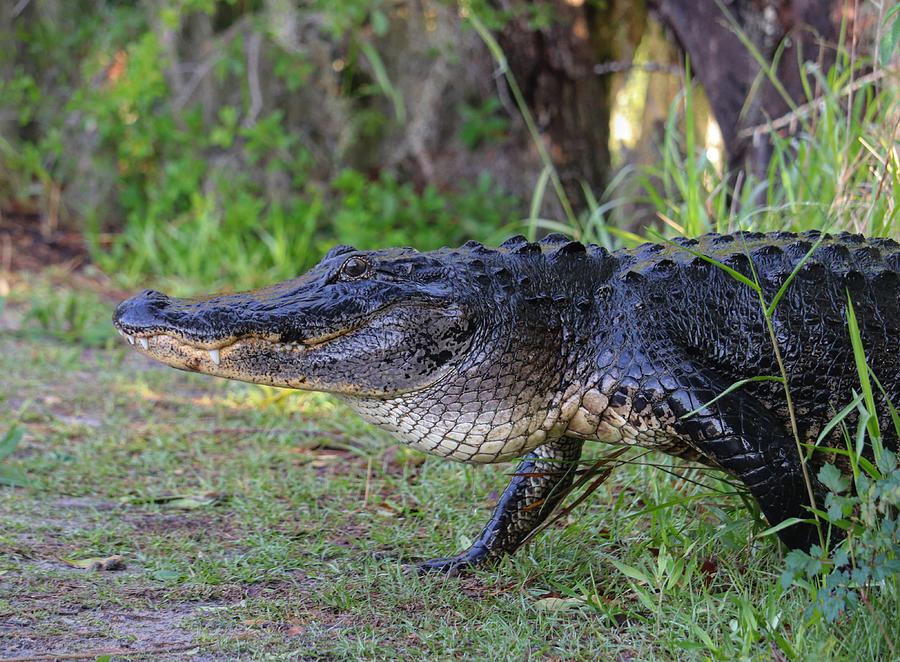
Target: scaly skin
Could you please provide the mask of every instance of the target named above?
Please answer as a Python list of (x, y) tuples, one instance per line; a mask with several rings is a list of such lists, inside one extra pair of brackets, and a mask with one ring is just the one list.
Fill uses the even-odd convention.
[[(815, 441), (827, 421), (850, 401), (858, 379), (846, 322), (847, 295), (852, 300), (870, 365), (892, 401), (900, 404), (900, 246), (891, 240), (811, 233), (713, 235), (611, 253), (552, 234), (536, 244), (515, 236), (496, 250), (471, 242), (459, 248), (420, 253), (408, 248), (362, 251), (339, 245), (306, 275), (253, 292), (185, 300), (146, 290), (118, 307), (114, 320), (118, 329), (145, 354), (178, 368), (265, 384), (335, 393), (364, 417), (420, 450), (460, 461), (484, 463), (524, 458), (479, 539), (462, 555), (422, 563), (421, 569), (449, 571), (493, 561), (514, 550), (547, 516), (571, 484), (584, 441), (631, 444), (706, 463), (744, 481), (771, 524), (808, 516), (809, 497), (780, 382), (756, 380), (711, 402), (738, 380), (780, 374), (757, 293), (700, 254), (759, 282), (768, 303), (815, 243), (822, 241), (794, 277), (771, 318), (793, 399), (801, 441)], [(778, 533), (789, 546), (806, 548), (819, 538), (811, 525), (798, 524)], [(810, 473), (831, 456), (818, 451), (812, 455)], [(883, 422), (889, 419), (884, 397), (876, 398)], [(891, 429), (882, 430), (888, 447), (898, 447)], [(834, 436), (823, 445), (841, 447), (843, 442)], [(821, 501), (823, 486), (813, 483), (816, 500)]]

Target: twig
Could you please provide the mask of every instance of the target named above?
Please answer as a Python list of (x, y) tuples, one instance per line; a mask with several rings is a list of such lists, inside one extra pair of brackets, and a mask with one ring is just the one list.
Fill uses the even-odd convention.
[[(751, 137), (755, 139), (761, 134), (784, 128), (791, 125), (799, 118), (809, 116), (817, 107), (822, 105), (827, 98), (823, 95), (798, 107), (794, 110), (770, 122), (743, 129), (738, 132), (738, 138), (743, 139)], [(841, 91), (840, 95), (851, 96), (857, 90), (881, 79), (887, 75), (886, 70), (880, 70), (861, 77)]]
[(372, 470), (373, 460), (370, 455), (368, 462), (366, 473), (366, 481), (365, 486), (364, 497), (362, 507), (365, 508), (368, 506), (370, 495), (372, 476)]
[(640, 63), (636, 63), (625, 61), (607, 61), (594, 66), (593, 72), (598, 75), (602, 75), (625, 72), (632, 70), (637, 70), (649, 72), (658, 72), (677, 75), (684, 73), (684, 67), (655, 62)]
[(285, 428), (241, 427), (236, 427), (232, 428), (214, 428), (206, 430), (196, 430), (188, 432), (189, 435), (246, 435), (266, 433), (272, 435), (283, 434), (287, 434), (306, 437), (321, 437), (338, 441), (342, 441), (352, 446), (357, 445), (354, 440), (344, 434), (311, 428), (301, 428), (297, 429)]
[(256, 122), (257, 117), (263, 106), (262, 94), (259, 79), (259, 64), (262, 35), (258, 32), (253, 32), (248, 39), (246, 48), (247, 62), (247, 74), (249, 91), (251, 100), (251, 104), (243, 123), (243, 127), (252, 127)]
[(67, 654), (40, 654), (31, 656), (0, 658), (0, 662), (53, 662), (61, 660), (95, 659), (102, 656), (120, 656), (125, 657), (150, 655), (155, 656), (162, 654), (184, 651), (198, 648), (203, 644), (191, 644), (179, 646), (146, 650), (104, 649)]
[(173, 109), (177, 110), (181, 108), (188, 102), (199, 85), (216, 64), (221, 56), (225, 46), (235, 38), (249, 22), (243, 17), (217, 38), (212, 52), (196, 69), (191, 79), (183, 88), (181, 92), (172, 103)]
[(12, 18), (17, 18), (27, 7), (30, 4), (30, 0), (20, 0), (15, 6), (12, 11)]
[(9, 233), (3, 232), (5, 233), (0, 234), (0, 270), (10, 272), (12, 271), (12, 239)]

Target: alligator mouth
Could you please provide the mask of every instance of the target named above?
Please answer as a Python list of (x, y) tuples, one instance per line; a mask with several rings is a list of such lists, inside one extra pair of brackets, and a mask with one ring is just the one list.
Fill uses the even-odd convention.
[(186, 366), (193, 370), (211, 373), (228, 362), (228, 357), (239, 350), (243, 353), (276, 353), (299, 352), (312, 349), (344, 336), (355, 330), (356, 326), (303, 339), (302, 341), (284, 342), (259, 336), (251, 335), (204, 343), (196, 343), (167, 332), (144, 334), (129, 333), (116, 325), (118, 333), (139, 351), (153, 358), (178, 367)]
[(287, 351), (298, 351), (312, 347), (345, 335), (348, 331), (343, 331), (300, 342), (285, 343), (254, 336), (249, 336), (238, 339), (226, 341), (213, 348), (207, 348), (195, 344), (167, 333), (160, 333), (143, 336), (129, 334), (121, 329), (117, 329), (120, 335), (128, 341), (130, 345), (135, 345), (146, 352), (152, 354), (152, 348), (159, 348), (175, 346), (196, 352), (199, 357), (205, 353), (213, 364), (220, 365), (222, 352), (231, 350), (245, 345), (267, 347), (274, 350)]
[(371, 397), (397, 394), (420, 389), (436, 381), (452, 369), (451, 359), (463, 355), (474, 329), (456, 306), (440, 306), (431, 301), (406, 301), (395, 303), (329, 324), (310, 323), (310, 315), (282, 315), (270, 324), (259, 314), (248, 314), (245, 321), (235, 312), (211, 314), (204, 318), (194, 311), (168, 310), (144, 295), (120, 304), (113, 319), (117, 332), (140, 353), (174, 368), (242, 381), (280, 387)]

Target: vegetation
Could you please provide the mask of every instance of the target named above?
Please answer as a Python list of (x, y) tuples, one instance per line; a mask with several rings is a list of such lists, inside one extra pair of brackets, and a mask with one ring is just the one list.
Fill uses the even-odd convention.
[[(84, 225), (95, 263), (126, 287), (138, 287), (147, 277), (164, 274), (207, 286), (248, 287), (294, 276), (311, 267), (328, 247), (341, 241), (369, 249), (386, 243), (412, 244), (425, 249), (461, 243), (474, 236), (487, 240), (503, 237), (522, 203), (496, 186), (484, 168), (444, 190), (399, 177), (399, 167), (384, 167), (386, 140), (406, 116), (403, 99), (398, 99), (374, 41), (386, 35), (388, 19), (376, 1), (346, 3), (311, 3), (284, 17), (229, 3), (185, 2), (164, 11), (105, 2), (99, 12), (89, 6), (17, 25), (14, 48), (0, 53), (0, 64), (15, 68), (8, 80), (0, 78), (0, 109), (17, 118), (18, 139), (0, 141), (5, 167), (0, 172), (0, 201), (11, 197), (17, 204), (38, 202), (48, 215)], [(501, 140), (508, 125), (496, 116), (497, 98), (460, 105), (459, 140), (469, 151)], [(192, 79), (171, 72), (187, 66), (166, 39), (192, 29), (217, 30), (207, 45), (212, 52)], [(253, 21), (291, 20), (315, 32), (306, 50)], [(267, 86), (264, 105), (253, 84)], [(259, 49), (255, 70), (247, 49)], [(60, 198), (77, 202), (77, 210), (59, 204)], [(339, 43), (347, 57), (332, 59)], [(29, 61), (20, 59), (20, 48), (28, 48)]]
[[(497, 569), (460, 578), (420, 577), (402, 572), (410, 554), (444, 554), (466, 546), (508, 478), (509, 466), (474, 468), (423, 457), (396, 445), (323, 395), (290, 393), (156, 369), (112, 342), (108, 304), (92, 291), (75, 290), (53, 273), (19, 284), (0, 312), (6, 333), (0, 338), (0, 587), (0, 613), (20, 629), (0, 633), (0, 648), (23, 656), (88, 650), (100, 655), (140, 651), (146, 656), (272, 659), (296, 657), (422, 659), (895, 659), (900, 645), (900, 521), (900, 468), (887, 450), (869, 460), (858, 451), (865, 442), (879, 449), (881, 429), (900, 428), (900, 418), (874, 426), (872, 399), (882, 377), (865, 365), (863, 348), (857, 347), (861, 394), (835, 417), (855, 472), (842, 478), (826, 467), (818, 478), (833, 491), (817, 515), (850, 533), (837, 548), (782, 554), (753, 501), (717, 474), (658, 456), (634, 456), (577, 510)], [(166, 104), (160, 47), (145, 24), (117, 4), (118, 17), (99, 16), (65, 37), (82, 50), (114, 24), (106, 39), (124, 48), (132, 72), (121, 86), (76, 89), (66, 107), (95, 129), (99, 156), (117, 164), (116, 202), (128, 221), (112, 235), (96, 215), (89, 235), (96, 264), (125, 289), (163, 283), (177, 291), (244, 286), (295, 275), (331, 243), (436, 245), (521, 232), (559, 230), (612, 247), (644, 240), (610, 222), (623, 199), (608, 192), (568, 220), (541, 218), (539, 199), (552, 191), (550, 166), (537, 185), (529, 219), (515, 220), (520, 205), (482, 176), (452, 192), (417, 188), (389, 170), (374, 176), (349, 166), (322, 180), (312, 157), (274, 114), (247, 126), (226, 110), (206, 129), (199, 109), (180, 114)], [(845, 56), (833, 72), (808, 71), (807, 88), (820, 91), (821, 103), (791, 111), (800, 131), (781, 136), (777, 117), (758, 133), (773, 142), (773, 158), (765, 181), (728, 181), (698, 145), (690, 84), (670, 114), (659, 167), (641, 173), (639, 196), (659, 214), (664, 236), (739, 229), (844, 229), (900, 239), (900, 158), (897, 153), (900, 100), (891, 61), (892, 40), (870, 62)], [(48, 130), (29, 143), (1, 144), (9, 171), (44, 195), (70, 168), (58, 134)], [(467, 105), (461, 140), (472, 147), (490, 143), (506, 129), (489, 102)], [(23, 123), (57, 112), (23, 74), (3, 82), (3, 95), (15, 94)], [(363, 9), (331, 18), (331, 29), (351, 31), (377, 15)], [(285, 54), (280, 75), (287, 86), (304, 82), (310, 70)], [(290, 193), (272, 198), (256, 174), (289, 180)], [(126, 571), (86, 572), (84, 566), (121, 554)], [(30, 35), (36, 53), (53, 53), (59, 32)], [(387, 119), (357, 115), (361, 131), (377, 131)], [(885, 36), (900, 30), (897, 10), (883, 16)], [(216, 63), (226, 77), (245, 60), (235, 56)], [(353, 94), (390, 95), (385, 83)], [(237, 161), (217, 165), (216, 150), (227, 150)], [(88, 75), (98, 74), (111, 64), (97, 60)]]

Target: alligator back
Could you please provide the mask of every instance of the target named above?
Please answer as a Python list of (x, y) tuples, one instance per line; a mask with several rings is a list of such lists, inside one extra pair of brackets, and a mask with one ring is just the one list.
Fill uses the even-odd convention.
[[(900, 404), (900, 244), (885, 238), (870, 239), (845, 233), (828, 236), (813, 232), (801, 233), (744, 233), (675, 240), (675, 245), (648, 244), (631, 251), (619, 251), (618, 278), (640, 282), (627, 295), (641, 301), (644, 323), (649, 329), (659, 324), (687, 358), (716, 374), (726, 385), (752, 377), (781, 375), (772, 339), (777, 342), (803, 436), (815, 438), (824, 423), (853, 399), (853, 391), (860, 388), (847, 321), (848, 300), (852, 303), (870, 368), (892, 401)], [(757, 381), (743, 387), (786, 422), (787, 412), (783, 386), (775, 381)], [(727, 267), (759, 284), (761, 297), (723, 268)], [(763, 310), (772, 304), (787, 280), (791, 281), (772, 310), (770, 335)], [(883, 395), (877, 399), (885, 432), (889, 431), (890, 418)]]

